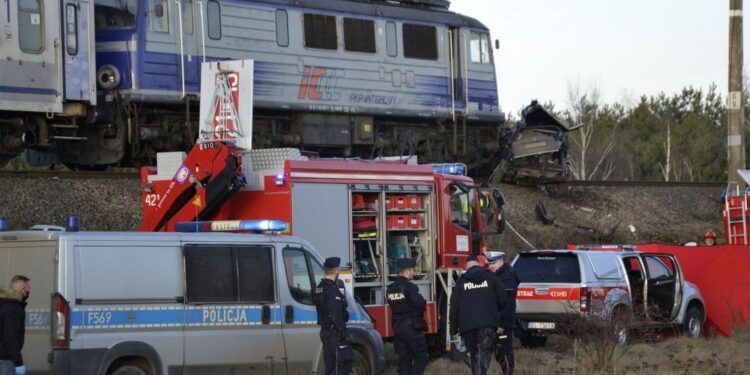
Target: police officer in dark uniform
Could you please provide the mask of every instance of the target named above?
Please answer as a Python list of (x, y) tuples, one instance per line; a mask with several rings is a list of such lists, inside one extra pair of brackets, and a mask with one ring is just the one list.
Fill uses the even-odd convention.
[(507, 294), (507, 301), (501, 312), (501, 323), (500, 327), (504, 330), (499, 336), (495, 353), (495, 357), (500, 365), (504, 374), (511, 375), (514, 373), (513, 335), (513, 329), (515, 325), (516, 301), (516, 293), (520, 280), (517, 274), (512, 267), (504, 262), (505, 253), (498, 251), (488, 251), (487, 258), (488, 269), (496, 275), (502, 283)]
[(320, 336), (323, 346), (325, 369), (325, 375), (349, 375), (352, 369), (352, 359), (351, 336), (347, 331), (346, 324), (348, 320), (347, 302), (337, 283), (339, 272), (340, 258), (336, 257), (326, 258), (324, 263), (325, 273), (324, 277), (316, 287), (314, 297), (318, 318), (317, 324), (321, 326)]
[(403, 258), (397, 261), (397, 266), (399, 270), (399, 277), (387, 287), (387, 300), (392, 312), (395, 351), (397, 352), (399, 365), (398, 370), (398, 375), (422, 375), (428, 362), (427, 346), (425, 336), (422, 332), (427, 331), (427, 325), (423, 317), (426, 307), (426, 302), (416, 285), (410, 281), (414, 273), (415, 259)]
[(505, 304), (507, 297), (505, 289), (499, 279), (490, 272), (480, 266), (477, 255), (470, 255), (466, 261), (466, 271), (461, 276), (453, 288), (450, 303), (450, 333), (455, 336), (459, 331), (471, 356), (472, 375), (486, 375), (494, 351), (501, 322), (501, 312)]

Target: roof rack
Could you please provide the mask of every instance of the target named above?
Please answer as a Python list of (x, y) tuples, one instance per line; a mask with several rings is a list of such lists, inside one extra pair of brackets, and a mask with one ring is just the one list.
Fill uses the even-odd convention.
[(568, 250), (576, 250), (591, 251), (595, 250), (604, 251), (636, 251), (635, 245), (631, 244), (577, 244), (575, 245), (568, 245)]

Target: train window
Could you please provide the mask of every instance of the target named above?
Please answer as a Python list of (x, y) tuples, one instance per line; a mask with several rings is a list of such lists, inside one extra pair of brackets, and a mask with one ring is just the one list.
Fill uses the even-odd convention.
[(396, 24), (390, 21), (386, 23), (386, 47), (388, 56), (392, 57), (396, 57), (398, 55), (397, 34)]
[(481, 64), (490, 64), (491, 62), (490, 44), (489, 35), (486, 33), (471, 32), (470, 50), (471, 62)]
[(286, 10), (278, 9), (275, 14), (276, 20), (276, 40), (278, 45), (282, 47), (286, 47), (289, 45), (288, 22), (288, 15)]
[(217, 40), (221, 39), (222, 35), (221, 20), (221, 9), (220, 5), (217, 1), (213, 0), (207, 2), (207, 15), (208, 35), (210, 39)]
[(409, 24), (403, 24), (403, 35), (404, 57), (411, 58), (433, 60), (437, 60), (438, 56), (437, 45), (437, 32), (435, 27)]
[(188, 35), (192, 35), (194, 32), (193, 0), (182, 0), (181, 4), (182, 22), (183, 34)]
[(78, 41), (77, 22), (77, 9), (75, 4), (67, 4), (66, 7), (66, 50), (69, 55), (76, 55), (78, 51), (78, 47), (77, 45)]
[(40, 0), (19, 0), (18, 5), (18, 14), (19, 42), (20, 48), (23, 52), (32, 53), (41, 53), (43, 49), (43, 21), (42, 23), (43, 14)]
[(127, 29), (135, 27), (136, 23), (136, 19), (138, 0), (95, 0), (95, 24), (96, 30), (112, 30)]
[(376, 53), (375, 36), (375, 28), (374, 21), (361, 19), (348, 18), (344, 18), (344, 47), (346, 51)]
[(152, 0), (152, 10), (149, 14), (152, 20), (152, 27), (154, 31), (168, 33), (169, 31), (169, 23), (168, 4), (168, 0)]
[(304, 32), (305, 46), (311, 48), (335, 50), (337, 49), (337, 41), (336, 18), (335, 16), (331, 16), (318, 14), (312, 14), (306, 13), (304, 16)]

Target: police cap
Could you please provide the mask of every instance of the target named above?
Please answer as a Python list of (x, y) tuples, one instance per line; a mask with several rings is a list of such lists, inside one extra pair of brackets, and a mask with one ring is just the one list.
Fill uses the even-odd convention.
[(326, 268), (339, 268), (341, 260), (339, 257), (330, 257), (325, 259), (324, 266)]
[(415, 259), (409, 258), (402, 258), (397, 260), (397, 267), (398, 269), (402, 269), (413, 268), (414, 267), (416, 263)]
[(504, 259), (505, 253), (501, 251), (489, 251), (487, 252), (486, 253), (487, 261), (490, 265), (491, 264)]

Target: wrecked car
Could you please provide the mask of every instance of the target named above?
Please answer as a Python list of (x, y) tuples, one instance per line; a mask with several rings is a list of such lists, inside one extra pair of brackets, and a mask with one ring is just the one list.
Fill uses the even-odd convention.
[(500, 151), (500, 161), (490, 178), (490, 183), (498, 183), (502, 182), (524, 184), (538, 184), (542, 183), (567, 181), (571, 175), (570, 163), (567, 157), (569, 147), (567, 140), (567, 134), (581, 127), (582, 125), (571, 126), (548, 111), (535, 100), (522, 111), (522, 119), (514, 129), (510, 130), (503, 135), (503, 147)]

